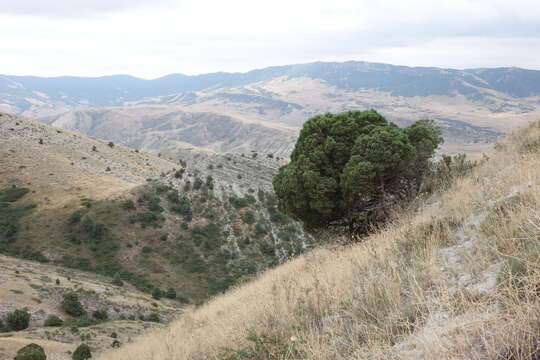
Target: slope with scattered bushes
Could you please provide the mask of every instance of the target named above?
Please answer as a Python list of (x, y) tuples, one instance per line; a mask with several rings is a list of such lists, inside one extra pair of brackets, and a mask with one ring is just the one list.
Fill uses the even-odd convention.
[(540, 269), (538, 265), (540, 222), (540, 171), (537, 165), (540, 158), (540, 123), (536, 123), (498, 144), (469, 175), (455, 178), (444, 191), (436, 192), (415, 211), (404, 211), (382, 229), (357, 244), (346, 246), (329, 246), (312, 251), (265, 273), (255, 280), (216, 298), (200, 308), (187, 312), (171, 325), (120, 349), (101, 356), (100, 360), (238, 359), (532, 359), (537, 357), (539, 315), (538, 288)]

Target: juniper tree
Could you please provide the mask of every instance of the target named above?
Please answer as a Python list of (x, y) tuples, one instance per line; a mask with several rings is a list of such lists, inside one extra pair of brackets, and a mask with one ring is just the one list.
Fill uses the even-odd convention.
[(303, 222), (306, 228), (313, 230), (333, 226), (345, 226), (351, 237), (364, 232), (375, 222), (381, 221), (386, 217), (388, 206), (393, 203), (411, 198), (419, 189), (423, 178), (429, 167), (429, 160), (438, 146), (443, 142), (440, 132), (431, 120), (420, 120), (405, 128), (398, 127), (373, 110), (366, 111), (351, 111), (338, 114), (327, 113), (310, 118), (304, 125), (291, 156), (290, 163), (281, 167), (273, 182), (280, 209), (292, 217)]

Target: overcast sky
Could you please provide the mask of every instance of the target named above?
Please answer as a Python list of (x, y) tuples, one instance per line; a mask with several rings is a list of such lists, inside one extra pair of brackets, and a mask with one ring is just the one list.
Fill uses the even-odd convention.
[(362, 60), (414, 66), (433, 66), (459, 68), (509, 66), (540, 69), (540, 0), (296, 0), (59, 0), (0, 0), (0, 74), (52, 76), (63, 75), (96, 76), (115, 74), (128, 74), (145, 78), (153, 78), (172, 73), (196, 74), (219, 71), (246, 71), (267, 66), (320, 61)]

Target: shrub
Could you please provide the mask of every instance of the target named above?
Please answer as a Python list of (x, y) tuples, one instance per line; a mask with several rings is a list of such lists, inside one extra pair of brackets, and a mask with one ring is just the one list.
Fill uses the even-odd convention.
[(36, 344), (32, 343), (18, 350), (14, 360), (46, 360), (47, 358), (44, 349), (40, 346)]
[(45, 321), (44, 322), (44, 326), (47, 327), (53, 327), (62, 326), (64, 323), (64, 321), (59, 317), (55, 315), (49, 315)]
[(68, 314), (73, 316), (78, 317), (82, 316), (86, 314), (86, 312), (79, 300), (78, 294), (74, 292), (69, 292), (63, 295), (62, 309)]
[(232, 205), (237, 209), (240, 209), (256, 203), (256, 199), (251, 195), (246, 195), (242, 198), (234, 197), (230, 197), (229, 200)]
[(152, 293), (152, 297), (157, 300), (161, 299), (162, 295), (163, 295), (161, 290), (158, 288), (154, 288), (154, 289)]
[(146, 319), (146, 321), (160, 323), (160, 319), (158, 314), (156, 313), (151, 313)]
[(203, 181), (199, 178), (197, 177), (194, 182), (193, 187), (194, 190), (198, 190), (202, 187), (203, 183)]
[(115, 147), (114, 146), (114, 143), (112, 142), (108, 142), (108, 146), (111, 148)]
[(112, 282), (113, 285), (119, 286), (123, 286), (123, 282), (120, 274), (117, 272), (114, 276)]
[(147, 254), (151, 252), (152, 252), (152, 248), (153, 247), (146, 245), (142, 247), (141, 251), (143, 254)]
[(172, 299), (176, 299), (177, 296), (176, 291), (174, 288), (169, 288), (166, 293), (165, 296), (167, 298)]
[(29, 322), (31, 316), (29, 312), (25, 309), (18, 309), (13, 312), (7, 315), (6, 321), (9, 328), (14, 331), (20, 331), (28, 328)]
[(190, 302), (188, 298), (186, 296), (182, 295), (177, 295), (177, 300), (184, 304), (188, 304)]
[(91, 351), (89, 347), (89, 346), (83, 343), (84, 344), (79, 345), (72, 355), (72, 359), (75, 360), (86, 360), (92, 358)]
[(68, 224), (71, 225), (75, 224), (80, 222), (84, 213), (81, 209), (75, 211), (69, 216), (68, 220)]
[(174, 177), (178, 179), (181, 179), (183, 176), (185, 172), (185, 169), (183, 168), (178, 170), (174, 173)]
[(188, 198), (186, 197), (182, 197), (178, 199), (178, 201), (172, 206), (171, 207), (171, 211), (173, 211), (182, 215), (183, 215), (185, 221), (191, 221), (192, 219), (192, 212), (190, 202)]
[(257, 223), (254, 230), (257, 237), (260, 237), (267, 234), (267, 230), (266, 229), (262, 224), (258, 223)]
[(135, 204), (133, 200), (129, 199), (122, 202), (122, 208), (127, 210), (131, 210), (135, 209)]
[(247, 211), (243, 214), (242, 218), (244, 222), (245, 223), (249, 225), (253, 224), (256, 220), (253, 211)]
[(212, 176), (208, 175), (206, 179), (206, 183), (205, 184), (208, 189), (212, 190), (214, 187), (214, 180)]
[(100, 309), (102, 310), (95, 310), (92, 314), (93, 318), (100, 321), (104, 321), (108, 320), (108, 314), (106, 310)]

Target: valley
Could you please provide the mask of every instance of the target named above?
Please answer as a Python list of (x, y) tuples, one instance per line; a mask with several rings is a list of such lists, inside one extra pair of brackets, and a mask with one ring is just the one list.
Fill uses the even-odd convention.
[[(98, 353), (110, 347), (110, 332), (118, 332), (122, 344), (149, 330), (168, 322), (187, 308), (198, 307), (208, 299), (239, 283), (247, 281), (260, 273), (316, 246), (317, 241), (302, 230), (301, 226), (278, 210), (271, 183), (273, 175), (284, 160), (269, 154), (250, 152), (245, 154), (219, 153), (194, 149), (174, 149), (153, 154), (15, 116), (0, 113), (0, 245), (3, 291), (0, 297), (0, 320), (19, 308), (27, 308), (31, 316), (30, 328), (21, 332), (0, 334), (0, 347), (10, 355), (21, 342), (32, 339), (58, 354), (73, 350), (71, 344), (84, 339)], [(74, 319), (75, 331), (65, 327), (50, 329), (42, 326), (49, 314), (67, 318), (60, 305), (62, 294), (76, 290), (89, 314), (102, 308), (108, 312), (107, 321), (79, 323)]]
[(461, 70), (400, 66), (362, 62), (328, 63), (314, 63), (265, 68), (244, 73), (219, 73), (191, 76), (175, 74), (152, 80), (144, 80), (124, 75), (98, 78), (61, 77), (51, 78), (0, 76), (0, 110), (37, 119), (46, 123), (127, 145), (155, 152), (174, 149), (194, 148), (219, 152), (247, 153), (251, 151), (271, 153), (281, 157), (288, 157), (302, 124), (311, 116), (321, 113), (373, 108), (402, 127), (419, 118), (432, 118), (442, 127), (446, 140), (442, 150), (447, 153), (478, 153), (484, 151), (504, 134), (540, 116), (540, 89), (534, 79), (540, 78), (539, 71), (510, 68)]

